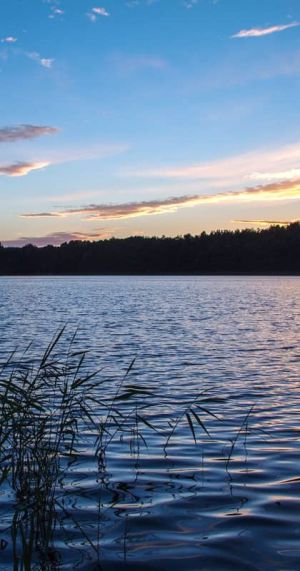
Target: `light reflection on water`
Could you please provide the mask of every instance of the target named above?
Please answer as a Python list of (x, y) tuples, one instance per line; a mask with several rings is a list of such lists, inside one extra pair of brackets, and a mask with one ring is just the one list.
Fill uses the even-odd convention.
[[(48, 278), (0, 278), (0, 359), (17, 346), (23, 349), (33, 340), (33, 352), (44, 348), (55, 331), (67, 322), (66, 343), (78, 326), (77, 347), (90, 349), (89, 364), (93, 369), (103, 365), (102, 375), (112, 386), (134, 357), (138, 357), (129, 381), (151, 390), (151, 395), (143, 397), (149, 404), (148, 417), (161, 433), (147, 433), (148, 449), (142, 450), (139, 459), (130, 456), (128, 442), (114, 442), (109, 452), (107, 482), (100, 484), (94, 459), (92, 434), (83, 434), (82, 446), (77, 462), (70, 467), (66, 484), (68, 518), (61, 514), (65, 519), (64, 532), (58, 536), (57, 544), (61, 557), (61, 569), (93, 569), (94, 556), (76, 521), (95, 544), (100, 536), (101, 560), (105, 570), (124, 569), (228, 571), (236, 568), (245, 571), (297, 571), (300, 567), (300, 440), (300, 381), (299, 372), (300, 278), (234, 277), (76, 277)], [(168, 432), (168, 420), (179, 413), (184, 403), (192, 400), (199, 391), (205, 391), (202, 405), (223, 419), (219, 421), (208, 415), (202, 417), (213, 438), (198, 430), (198, 444), (194, 444), (187, 422), (180, 424), (164, 454), (163, 446)], [(247, 423), (248, 432), (240, 434), (228, 464), (231, 445), (248, 412), (254, 406)], [(0, 571), (11, 569), (11, 553), (9, 547), (0, 553)], [(11, 499), (0, 493), (2, 510), (1, 529), (11, 506)], [(100, 520), (98, 506), (101, 502)]]

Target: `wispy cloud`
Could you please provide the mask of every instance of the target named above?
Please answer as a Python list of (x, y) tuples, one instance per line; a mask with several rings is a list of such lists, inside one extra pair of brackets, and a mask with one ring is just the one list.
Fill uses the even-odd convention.
[(43, 67), (50, 69), (53, 65), (55, 60), (52, 58), (47, 58), (41, 57), (41, 55), (37, 52), (26, 52), (26, 54), (25, 55), (30, 59), (38, 63), (39, 64)]
[(45, 212), (34, 213), (30, 213), (22, 214), (21, 217), (24, 218), (32, 218), (30, 219), (39, 218), (53, 218), (64, 217), (64, 213), (62, 212), (49, 212), (45, 211)]
[(131, 146), (125, 143), (100, 143), (96, 145), (87, 145), (83, 148), (82, 146), (76, 146), (51, 152), (48, 157), (51, 164), (62, 164), (68, 162), (90, 160), (100, 160), (106, 157), (118, 155), (127, 152)]
[[(240, 183), (241, 179), (245, 181), (257, 180), (258, 181), (285, 179), (293, 179), (299, 167), (300, 159), (300, 143), (294, 144), (268, 150), (264, 149), (238, 155), (228, 157), (213, 161), (200, 162), (183, 166), (170, 166), (155, 168), (145, 168), (124, 172), (121, 174), (144, 178), (151, 178), (177, 180), (195, 180), (213, 183), (220, 179), (225, 187), (227, 180), (231, 186), (233, 182)], [(285, 173), (286, 176), (281, 176)]]
[(64, 217), (78, 215), (82, 216), (87, 220), (93, 220), (97, 219), (104, 220), (125, 219), (143, 216), (155, 215), (173, 213), (182, 208), (189, 208), (205, 204), (238, 203), (268, 201), (275, 201), (296, 199), (300, 199), (300, 179), (296, 181), (287, 181), (265, 185), (261, 185), (240, 190), (209, 194), (187, 195), (158, 200), (145, 201), (114, 204), (92, 204), (77, 208), (73, 208), (46, 213), (31, 213), (21, 215), (26, 218), (53, 217)]
[(127, 7), (131, 8), (135, 8), (139, 6), (140, 4), (140, 0), (127, 0), (126, 5)]
[(13, 44), (13, 43), (17, 42), (17, 38), (13, 36), (8, 36), (6, 37), (1, 39), (1, 43)]
[[(156, 4), (160, 2), (162, 0), (127, 0), (125, 3), (125, 5), (129, 8), (136, 8), (142, 5), (151, 6)], [(197, 1), (199, 0), (195, 0), (193, 1)]]
[(269, 181), (282, 180), (286, 180), (299, 179), (300, 177), (300, 168), (293, 168), (291, 169), (286, 171), (276, 172), (255, 172), (251, 174), (248, 178), (252, 180), (258, 180), (263, 181), (261, 180)]
[(27, 124), (21, 124), (23, 125), (9, 126), (0, 128), (0, 143), (9, 142), (13, 142), (21, 140), (27, 140), (46, 135), (58, 133), (59, 129), (54, 127), (48, 126), (43, 126)]
[(41, 169), (49, 166), (50, 162), (16, 162), (12, 164), (0, 166), (0, 175), (13, 177), (17, 177), (24, 176), (31, 172), (31, 171)]
[(108, 59), (112, 62), (112, 64), (116, 67), (118, 71), (124, 74), (133, 73), (145, 69), (161, 70), (167, 67), (167, 62), (164, 58), (155, 55), (139, 54), (134, 55), (121, 53), (116, 53)]
[(55, 60), (54, 59), (44, 58), (40, 58), (39, 62), (42, 66), (47, 68), (51, 68)]
[(299, 222), (298, 218), (293, 220), (232, 220), (232, 223), (245, 225), (249, 225), (257, 227), (261, 226), (262, 227), (267, 227), (276, 225), (279, 226), (289, 226), (291, 223)]
[(0, 175), (13, 176), (22, 176), (26, 175), (33, 170), (41, 169), (51, 165), (57, 165), (80, 160), (92, 160), (101, 159), (124, 152), (128, 150), (128, 145), (106, 144), (83, 149), (71, 149), (66, 151), (52, 152), (46, 161), (42, 154), (41, 158), (37, 157), (38, 151), (35, 154), (35, 160), (29, 161), (17, 161), (11, 164), (5, 165), (0, 165)]
[(51, 12), (48, 17), (49, 19), (53, 19), (57, 17), (63, 16), (65, 12), (60, 8), (53, 6), (51, 8)]
[(185, 0), (184, 5), (184, 7), (188, 9), (192, 9), (194, 7), (198, 4), (199, 0)]
[(296, 48), (287, 50), (269, 50), (261, 51), (259, 58), (249, 58), (246, 66), (237, 49), (229, 58), (221, 58), (219, 62), (204, 74), (194, 74), (194, 78), (187, 78), (181, 87), (183, 93), (193, 93), (216, 89), (230, 88), (236, 85), (245, 85), (252, 82), (273, 80), (278, 77), (299, 77), (300, 73), (300, 50)]
[(41, 247), (48, 245), (58, 246), (65, 242), (74, 241), (94, 241), (110, 237), (110, 233), (104, 229), (96, 232), (55, 232), (41, 236), (24, 236), (17, 238), (13, 240), (5, 240), (0, 242), (7, 247), (21, 247), (30, 244), (35, 245)]
[(110, 13), (103, 7), (94, 7), (87, 13), (87, 17), (91, 20), (90, 21), (94, 22), (96, 21), (98, 17), (109, 17), (110, 15)]
[(247, 38), (260, 37), (272, 34), (286, 30), (292, 28), (300, 26), (300, 22), (292, 22), (292, 23), (281, 25), (277, 25), (261, 28), (262, 27), (247, 29), (242, 29), (237, 33), (231, 36), (231, 38)]

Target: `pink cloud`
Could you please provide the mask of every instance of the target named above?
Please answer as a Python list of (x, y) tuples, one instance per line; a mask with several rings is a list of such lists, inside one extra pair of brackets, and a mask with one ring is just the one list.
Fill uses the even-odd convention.
[(42, 236), (25, 236), (18, 238), (10, 240), (5, 240), (1, 242), (4, 246), (9, 247), (21, 247), (30, 244), (41, 247), (49, 245), (58, 246), (65, 242), (76, 241), (95, 241), (107, 238), (111, 235), (104, 230), (96, 232), (55, 232)]
[(32, 163), (24, 162), (17, 162), (10, 165), (6, 165), (2, 166), (0, 164), (0, 175), (7, 176), (15, 177), (24, 176), (31, 172), (31, 171), (41, 169), (49, 166), (50, 162), (30, 162)]

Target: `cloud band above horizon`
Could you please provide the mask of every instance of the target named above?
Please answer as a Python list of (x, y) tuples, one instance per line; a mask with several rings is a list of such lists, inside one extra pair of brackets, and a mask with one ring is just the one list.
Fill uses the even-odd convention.
[(92, 204), (80, 207), (48, 212), (32, 213), (25, 213), (20, 216), (24, 218), (38, 218), (55, 217), (59, 218), (80, 215), (86, 220), (106, 220), (125, 219), (153, 215), (173, 213), (182, 208), (190, 208), (204, 204), (234, 202), (277, 201), (283, 200), (300, 199), (300, 179), (293, 181), (286, 181), (252, 187), (248, 187), (243, 190), (233, 191), (229, 191), (213, 194), (209, 194), (187, 195), (159, 200), (132, 202), (116, 204)]
[(5, 240), (1, 242), (3, 246), (10, 247), (20, 247), (31, 244), (39, 247), (48, 246), (46, 245), (59, 246), (64, 242), (77, 241), (94, 241), (104, 239), (110, 237), (110, 234), (105, 231), (105, 228), (100, 231), (94, 232), (55, 232), (41, 236), (22, 236), (22, 237), (10, 240)]

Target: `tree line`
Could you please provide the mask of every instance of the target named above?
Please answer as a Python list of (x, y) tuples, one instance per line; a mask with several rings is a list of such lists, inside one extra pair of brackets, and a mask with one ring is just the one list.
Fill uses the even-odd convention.
[(181, 274), (300, 274), (300, 223), (293, 223), (286, 227), (272, 226), (268, 229), (256, 230), (214, 231), (210, 233), (203, 232), (199, 235), (187, 235), (174, 237), (146, 237), (134, 236), (123, 239), (114, 238), (92, 242), (88, 241), (73, 241), (57, 246), (38, 247), (30, 244), (22, 247), (5, 247), (0, 244), (0, 275), (79, 275), (130, 274), (134, 275)]

